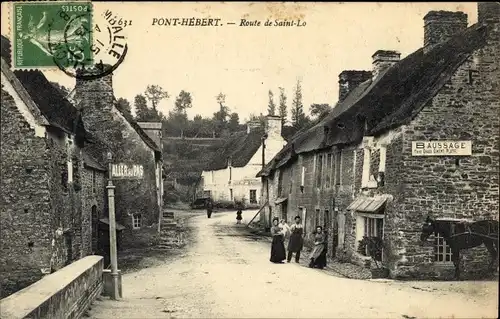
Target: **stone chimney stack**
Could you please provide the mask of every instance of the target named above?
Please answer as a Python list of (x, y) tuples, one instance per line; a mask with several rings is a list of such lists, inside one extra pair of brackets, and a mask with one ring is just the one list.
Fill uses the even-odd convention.
[(247, 122), (247, 134), (249, 134), (253, 129), (258, 128), (262, 125), (261, 124), (260, 121), (256, 120), (251, 121)]
[(466, 29), (468, 23), (466, 14), (462, 12), (438, 11), (431, 11), (426, 15), (424, 17), (424, 52), (428, 52), (433, 47), (438, 44), (446, 41), (453, 36), (453, 35)]
[(352, 90), (356, 88), (360, 84), (364, 82), (372, 77), (372, 71), (348, 70), (344, 70), (339, 75), (339, 102), (342, 102)]
[(162, 141), (162, 123), (160, 122), (137, 122), (137, 123), (141, 128), (156, 144), (161, 151), (162, 149), (163, 144)]
[(272, 115), (268, 115), (266, 118), (266, 123), (265, 132), (268, 136), (268, 139), (272, 139), (281, 138), (281, 128), (282, 124), (281, 117)]
[(378, 77), (382, 73), (393, 65), (400, 61), (400, 52), (396, 51), (386, 50), (377, 50), (372, 56), (373, 62), (372, 60), (373, 69), (372, 73), (374, 79)]
[(478, 2), (478, 22), (483, 24), (492, 23), (499, 23), (500, 21), (500, 3), (498, 2)]

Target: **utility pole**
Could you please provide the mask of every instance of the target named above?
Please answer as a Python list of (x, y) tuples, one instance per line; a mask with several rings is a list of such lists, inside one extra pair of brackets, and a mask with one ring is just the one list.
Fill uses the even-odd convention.
[(109, 162), (108, 166), (109, 174), (107, 189), (108, 193), (109, 224), (110, 246), (111, 272), (112, 282), (113, 288), (111, 292), (111, 298), (114, 300), (118, 300), (120, 296), (119, 294), (118, 279), (117, 250), (116, 231), (115, 208), (115, 202), (114, 193), (115, 187), (112, 182), (112, 153), (108, 151), (107, 158)]

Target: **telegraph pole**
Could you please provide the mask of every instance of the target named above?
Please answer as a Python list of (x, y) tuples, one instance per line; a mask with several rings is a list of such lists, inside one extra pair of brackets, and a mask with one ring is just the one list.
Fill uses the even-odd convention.
[(114, 300), (118, 300), (120, 296), (119, 294), (118, 279), (117, 250), (116, 230), (115, 209), (115, 204), (114, 193), (115, 187), (112, 182), (112, 154), (108, 152), (108, 156), (109, 166), (108, 164), (109, 175), (107, 188), (108, 194), (109, 223), (110, 245), (111, 274), (113, 288), (111, 292), (111, 298)]

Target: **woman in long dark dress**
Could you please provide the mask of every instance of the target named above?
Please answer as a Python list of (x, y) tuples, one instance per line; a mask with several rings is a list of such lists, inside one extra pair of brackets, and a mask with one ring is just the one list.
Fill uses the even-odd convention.
[(287, 262), (290, 262), (292, 258), (292, 254), (295, 253), (295, 263), (299, 263), (301, 251), (303, 248), (303, 227), (300, 216), (295, 216), (295, 224), (292, 225), (290, 229), (291, 233), (288, 245), (288, 251)]
[(282, 228), (279, 225), (279, 219), (274, 217), (273, 222), (273, 226), (271, 227), (272, 241), (270, 261), (274, 263), (282, 263), (286, 258), (284, 243), (283, 239), (284, 235)]
[(327, 246), (326, 235), (323, 231), (322, 226), (317, 226), (314, 235), (314, 241), (315, 239), (313, 251), (311, 252), (310, 259), (309, 267), (323, 269), (326, 265), (326, 258)]

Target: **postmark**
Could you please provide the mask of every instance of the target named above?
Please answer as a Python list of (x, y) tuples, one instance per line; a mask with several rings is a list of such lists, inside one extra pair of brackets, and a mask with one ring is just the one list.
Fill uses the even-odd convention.
[[(77, 55), (80, 65), (93, 65), (92, 38), (92, 33), (84, 30), (92, 30), (92, 4), (88, 2), (13, 2), (13, 25), (12, 29), (13, 49), (13, 68), (47, 68), (62, 67), (67, 68), (75, 63), (74, 59)], [(80, 50), (78, 54), (67, 54), (70, 47)]]
[[(51, 47), (58, 47), (63, 48), (58, 52), (54, 52), (53, 57), (55, 65), (68, 76), (87, 80), (91, 80), (111, 74), (124, 61), (128, 48), (123, 34), (124, 24), (119, 22), (124, 19), (109, 19), (111, 14), (108, 9), (102, 16), (107, 19), (101, 23), (95, 23), (90, 30), (81, 24), (81, 20), (86, 18), (84, 15), (73, 15), (61, 14), (60, 17), (68, 22), (63, 33), (63, 42), (57, 37), (52, 41), (52, 28), (49, 28), (49, 43), (51, 43)], [(86, 60), (86, 56), (83, 52), (84, 48), (70, 39), (75, 33), (75, 26), (79, 26), (76, 32), (77, 35), (88, 37), (92, 40), (92, 44), (90, 48), (95, 63)]]

